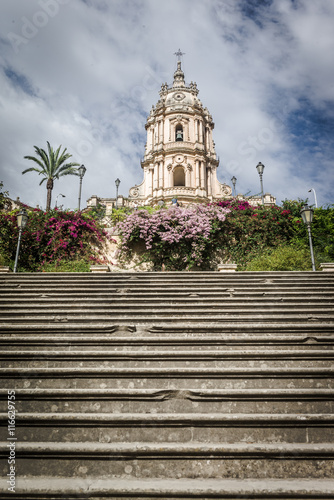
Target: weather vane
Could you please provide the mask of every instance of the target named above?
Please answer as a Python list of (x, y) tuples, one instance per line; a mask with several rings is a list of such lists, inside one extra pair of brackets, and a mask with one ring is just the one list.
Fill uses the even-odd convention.
[(178, 51), (173, 54), (176, 55), (178, 57), (178, 61), (180, 61), (182, 56), (183, 55), (186, 53), (182, 53), (180, 49)]

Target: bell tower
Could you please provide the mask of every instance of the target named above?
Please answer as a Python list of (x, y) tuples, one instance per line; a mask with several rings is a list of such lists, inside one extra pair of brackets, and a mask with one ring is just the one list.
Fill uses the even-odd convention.
[(162, 84), (160, 92), (160, 99), (152, 108), (146, 123), (147, 138), (144, 157), (141, 164), (144, 174), (144, 180), (140, 185), (132, 187), (129, 192), (129, 198), (130, 204), (156, 205), (160, 200), (168, 204), (174, 197), (182, 204), (207, 202), (231, 196), (233, 190), (228, 186), (218, 181), (216, 172), (219, 164), (212, 135), (214, 123), (208, 109), (204, 107), (198, 97), (197, 84), (193, 82), (186, 84), (181, 65), (182, 52), (179, 50), (176, 54), (178, 58), (177, 65), (172, 85)]

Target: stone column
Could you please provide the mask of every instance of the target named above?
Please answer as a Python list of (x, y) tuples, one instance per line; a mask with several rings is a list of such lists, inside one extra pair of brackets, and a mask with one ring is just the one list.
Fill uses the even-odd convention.
[(207, 171), (207, 192), (208, 196), (211, 196), (212, 194), (212, 175), (211, 168), (208, 168)]
[(203, 143), (203, 123), (204, 122), (200, 121), (199, 126), (199, 142)]
[(152, 125), (151, 130), (151, 150), (155, 149), (154, 148), (154, 128)]
[(200, 173), (199, 160), (196, 160), (195, 165), (195, 174), (196, 188), (200, 187)]
[(153, 188), (154, 190), (158, 189), (158, 185), (159, 167), (159, 163), (155, 163), (154, 167), (153, 180)]
[(199, 123), (197, 118), (195, 121), (195, 141), (198, 142), (199, 138)]
[(159, 188), (163, 188), (164, 186), (164, 176), (163, 165), (163, 161), (160, 161), (159, 166)]
[(202, 189), (206, 189), (205, 174), (205, 166), (204, 162), (201, 162), (200, 173), (201, 181), (201, 185)]
[(153, 194), (153, 167), (147, 170), (147, 182), (148, 190), (147, 194), (148, 196), (152, 196)]
[(160, 137), (159, 142), (162, 143), (163, 141), (163, 121), (162, 119), (159, 123), (160, 127)]
[(169, 136), (168, 140), (171, 141), (171, 121), (169, 118), (168, 123), (168, 138)]
[(170, 163), (167, 167), (168, 176), (167, 185), (166, 187), (169, 188), (173, 187), (172, 180), (172, 166)]

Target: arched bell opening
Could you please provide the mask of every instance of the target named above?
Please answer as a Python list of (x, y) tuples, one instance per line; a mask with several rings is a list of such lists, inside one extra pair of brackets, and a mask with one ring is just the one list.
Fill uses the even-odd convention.
[(175, 140), (178, 141), (183, 141), (183, 129), (182, 125), (177, 125), (176, 129), (175, 130)]
[(185, 186), (185, 172), (183, 168), (181, 167), (176, 167), (173, 174), (173, 181), (174, 187), (181, 186)]

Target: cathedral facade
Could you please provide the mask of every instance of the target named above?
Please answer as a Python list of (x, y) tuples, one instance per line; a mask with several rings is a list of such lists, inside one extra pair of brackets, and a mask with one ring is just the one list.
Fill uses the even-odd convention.
[[(219, 163), (212, 135), (214, 124), (212, 117), (207, 108), (203, 106), (198, 96), (199, 91), (195, 82), (186, 83), (179, 59), (172, 85), (162, 84), (160, 92), (160, 98), (155, 106), (151, 110), (146, 122), (147, 139), (144, 156), (141, 165), (144, 176), (142, 183), (130, 188), (128, 199), (121, 196), (117, 198), (100, 198), (94, 195), (87, 200), (88, 207), (103, 204), (108, 214), (114, 208), (124, 206), (135, 207), (139, 206), (177, 203), (183, 206), (191, 203), (212, 202), (232, 197), (232, 188), (226, 184), (220, 183), (217, 178), (217, 170)], [(276, 203), (276, 199), (266, 192), (263, 198), (264, 205), (271, 205)], [(261, 197), (257, 195), (248, 199), (251, 204), (257, 205), (262, 203)], [(176, 55), (181, 56), (180, 50)]]
[(181, 61), (178, 61), (172, 85), (162, 84), (159, 101), (153, 106), (145, 126), (147, 133), (147, 139), (144, 157), (141, 164), (144, 174), (144, 179), (142, 183), (131, 188), (129, 192), (129, 201), (140, 205), (157, 204), (160, 200), (168, 204), (177, 199), (179, 203), (183, 204), (214, 201), (231, 195), (232, 191), (230, 187), (218, 181), (216, 172), (219, 164), (212, 135), (214, 123), (208, 109), (203, 106), (198, 96), (198, 91), (196, 83), (186, 84), (181, 66)]

